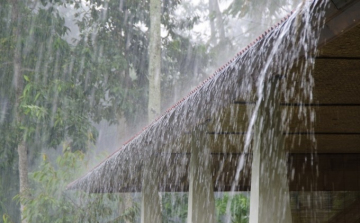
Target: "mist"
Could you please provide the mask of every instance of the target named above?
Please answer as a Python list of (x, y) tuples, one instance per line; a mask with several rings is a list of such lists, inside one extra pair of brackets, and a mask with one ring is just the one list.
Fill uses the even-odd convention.
[[(148, 2), (139, 0), (89, 1), (15, 1), (2, 1), (0, 12), (0, 90), (0, 167), (1, 171), (0, 186), (0, 212), (3, 217), (2, 222), (51, 222), (55, 219), (63, 219), (68, 222), (107, 222), (139, 222), (140, 194), (126, 195), (119, 193), (111, 197), (89, 195), (83, 191), (78, 194), (64, 190), (69, 183), (85, 175), (108, 156), (120, 149), (154, 120), (150, 122), (148, 108), (151, 95), (149, 67), (151, 17)], [(157, 90), (161, 92), (158, 103), (160, 112), (156, 111), (157, 118), (185, 97), (201, 83), (214, 74), (241, 51), (298, 7), (300, 0), (260, 1), (245, 4), (246, 1), (230, 0), (203, 0), (187, 1), (161, 1), (161, 50), (160, 85)], [(187, 193), (164, 193), (162, 200), (169, 205), (173, 203), (176, 208), (163, 207), (165, 211), (174, 222), (181, 222), (186, 217), (182, 212), (187, 201)], [(248, 192), (238, 193), (238, 203), (248, 209)], [(227, 204), (227, 193), (217, 193), (217, 200)], [(219, 218), (227, 220), (223, 209)]]

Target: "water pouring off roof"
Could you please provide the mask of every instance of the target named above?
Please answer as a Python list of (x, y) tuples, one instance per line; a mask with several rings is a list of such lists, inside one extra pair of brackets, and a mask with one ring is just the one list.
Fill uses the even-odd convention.
[[(250, 186), (249, 178), (250, 168), (249, 162), (238, 162), (242, 156), (251, 154), (252, 132), (251, 120), (257, 118), (255, 114), (257, 101), (262, 97), (266, 98), (266, 92), (259, 92), (260, 84), (275, 75), (280, 75), (284, 77), (278, 86), (283, 92), (279, 103), (285, 112), (283, 131), (286, 149), (292, 153), (309, 153), (316, 137), (318, 152), (327, 151), (338, 152), (337, 146), (345, 137), (352, 146), (359, 143), (360, 129), (354, 124), (359, 122), (359, 117), (355, 115), (359, 110), (360, 101), (356, 95), (355, 85), (359, 83), (359, 77), (352, 76), (350, 67), (359, 66), (358, 60), (352, 59), (353, 55), (348, 56), (345, 48), (342, 53), (334, 49), (341, 46), (357, 52), (359, 47), (353, 45), (359, 32), (360, 2), (356, 1), (346, 4), (331, 3), (326, 7), (325, 1), (307, 2), (268, 30), (207, 79), (148, 126), (127, 142), (118, 150), (84, 176), (68, 185), (68, 189), (80, 189), (90, 192), (120, 192), (141, 191), (141, 173), (144, 168), (144, 162), (154, 156), (160, 157), (160, 171), (163, 175), (158, 188), (163, 191), (188, 191), (187, 169), (189, 164), (190, 144), (189, 136), (200, 126), (204, 126), (207, 137), (206, 147), (211, 152), (214, 163), (212, 173), (215, 190), (248, 190)], [(331, 74), (333, 64), (340, 70), (351, 73), (342, 76), (339, 90), (335, 95), (329, 87), (338, 83)], [(332, 118), (338, 111), (357, 121), (346, 120), (337, 124)], [(322, 119), (315, 122), (310, 121), (312, 113), (309, 109), (316, 109), (316, 115)], [(234, 185), (234, 179), (240, 167), (242, 178)], [(290, 185), (290, 191), (299, 186), (294, 183)], [(353, 151), (355, 147), (348, 146), (348, 150)], [(351, 90), (347, 91), (344, 86), (348, 86)], [(337, 63), (327, 64), (330, 60)]]

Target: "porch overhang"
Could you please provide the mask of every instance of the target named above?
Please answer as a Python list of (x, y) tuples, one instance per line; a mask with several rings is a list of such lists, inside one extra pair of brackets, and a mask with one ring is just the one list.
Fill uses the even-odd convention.
[[(240, 156), (251, 156), (251, 151), (243, 151), (245, 135), (250, 134), (247, 130), (249, 119), (247, 114), (256, 99), (255, 88), (245, 93), (242, 90), (241, 85), (244, 75), (256, 77), (261, 68), (255, 64), (247, 63), (251, 61), (259, 61), (257, 52), (266, 47), (267, 51), (273, 47), (279, 34), (286, 29), (296, 29), (296, 15), (291, 15), (286, 21), (268, 32), (248, 47), (191, 93), (108, 158), (84, 176), (68, 185), (68, 189), (79, 189), (94, 193), (123, 192), (141, 191), (143, 162), (153, 156), (160, 157), (161, 168), (159, 170), (163, 176), (158, 189), (164, 191), (187, 191), (189, 186), (187, 173), (191, 153), (189, 136), (196, 127), (205, 123), (207, 138), (206, 148), (211, 151), (213, 164), (212, 169), (214, 189), (222, 191), (234, 190), (250, 190), (251, 163), (245, 163), (240, 180), (234, 187), (234, 179)], [(313, 74), (315, 84), (312, 103), (305, 104), (297, 98), (282, 98), (280, 102), (281, 109), (289, 111), (295, 117), (305, 109), (312, 109), (316, 111), (316, 121), (309, 132), (308, 124), (311, 117), (291, 119), (288, 130), (283, 132), (285, 139), (285, 146), (289, 153), (289, 167), (290, 191), (333, 191), (360, 191), (360, 111), (360, 1), (358, 0), (338, 8), (332, 2), (326, 12), (326, 23), (320, 34), (319, 53), (315, 57), (315, 66)], [(307, 159), (314, 159), (314, 153), (319, 169), (315, 170), (309, 162), (302, 162)], [(270, 72), (275, 76), (282, 72), (274, 66)], [(297, 81), (284, 79), (284, 86), (293, 86), (289, 83)], [(298, 68), (295, 64), (292, 68), (295, 74)], [(246, 66), (254, 66), (250, 73)], [(306, 60), (300, 54), (297, 60)], [(312, 135), (316, 137), (316, 147), (313, 140)]]

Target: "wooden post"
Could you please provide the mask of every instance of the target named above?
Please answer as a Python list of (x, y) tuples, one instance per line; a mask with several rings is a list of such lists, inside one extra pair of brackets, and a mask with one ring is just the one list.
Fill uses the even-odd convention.
[(162, 223), (161, 201), (158, 190), (159, 178), (159, 168), (158, 161), (156, 156), (151, 156), (147, 161), (146, 159), (143, 169), (142, 196), (141, 207), (141, 223)]
[(265, 222), (274, 223), (292, 223), (289, 189), (287, 175), (287, 160), (284, 145), (284, 137), (281, 128), (281, 113), (279, 95), (279, 86), (278, 81), (272, 80), (264, 91), (264, 98), (261, 102), (258, 112), (257, 122), (254, 127), (253, 150), (252, 172), (251, 179), (250, 214), (249, 223), (261, 223)]
[(189, 187), (188, 208), (188, 212), (187, 223), (215, 223), (215, 204), (213, 186), (211, 168), (211, 155), (209, 150), (206, 146), (206, 133), (204, 127), (200, 127), (193, 131), (191, 138), (191, 154), (189, 172)]

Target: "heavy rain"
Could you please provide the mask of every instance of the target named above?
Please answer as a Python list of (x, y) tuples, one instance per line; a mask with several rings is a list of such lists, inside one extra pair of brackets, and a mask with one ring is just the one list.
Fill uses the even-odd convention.
[(172, 223), (245, 223), (360, 222), (360, 196), (360, 0), (354, 0), (172, 0), (0, 0), (0, 223), (76, 222), (141, 223), (167, 222)]

